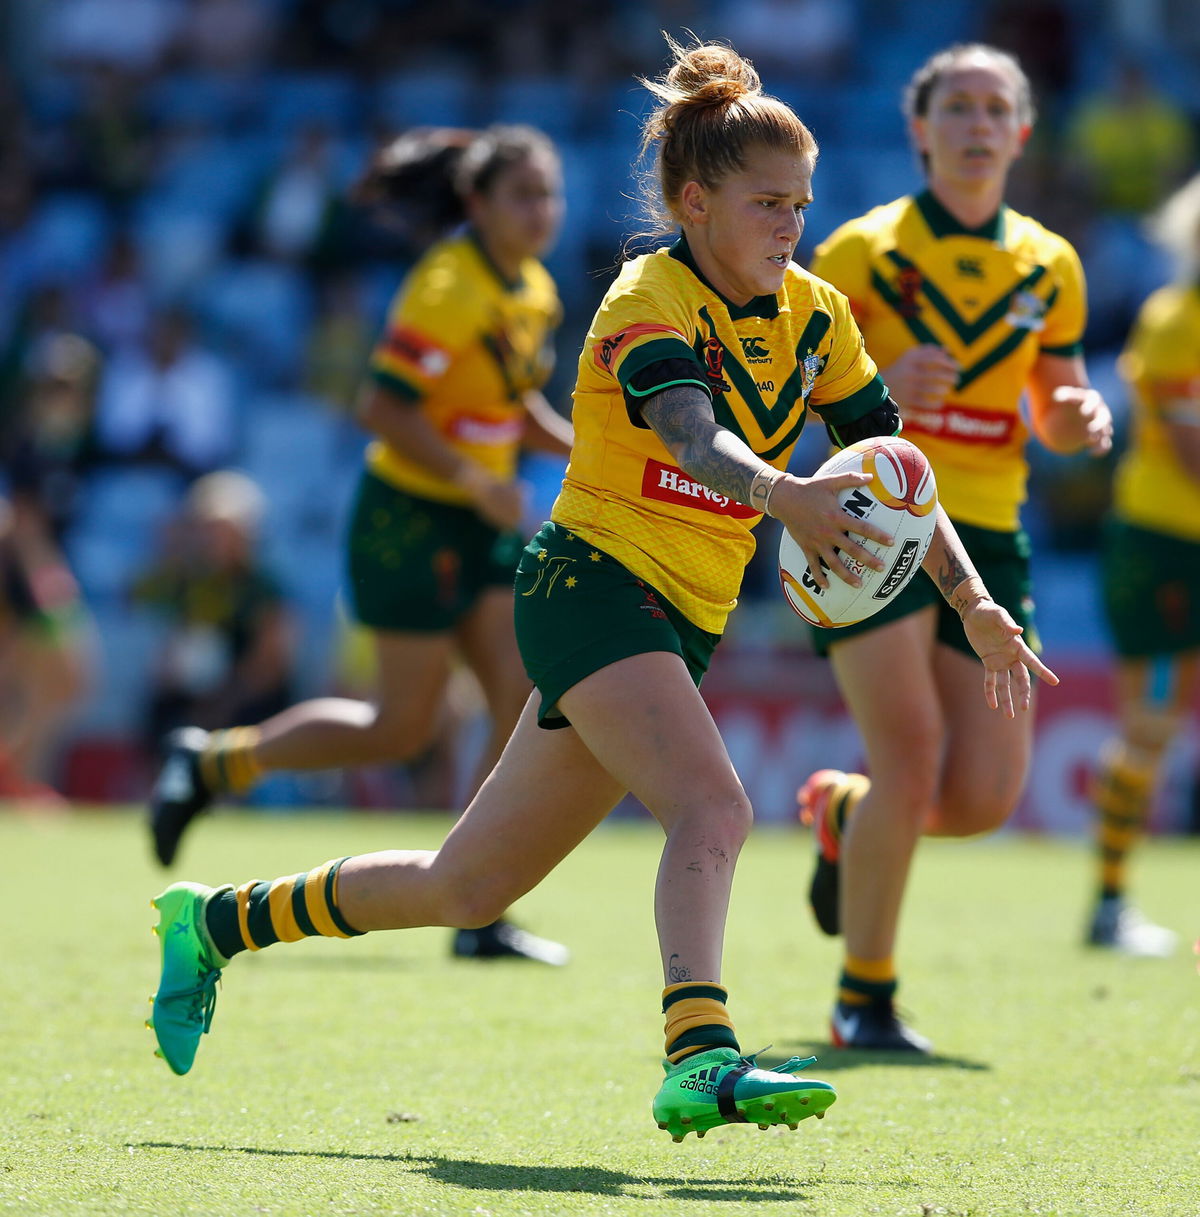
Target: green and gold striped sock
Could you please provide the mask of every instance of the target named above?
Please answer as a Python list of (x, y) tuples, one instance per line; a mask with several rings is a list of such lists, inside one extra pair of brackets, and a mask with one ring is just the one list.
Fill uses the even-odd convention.
[(347, 858), (340, 858), (323, 864), (314, 870), (269, 881), (252, 880), (235, 889), (222, 889), (207, 902), (205, 917), (207, 930), (218, 952), (227, 959), (244, 950), (256, 951), (278, 942), (293, 942), (310, 936), (351, 937), (364, 933), (351, 927), (338, 909), (338, 871)]
[(691, 1056), (716, 1047), (728, 1047), (741, 1052), (732, 1021), (725, 1008), (728, 994), (724, 987), (714, 982), (682, 982), (663, 989), (662, 1007), (665, 1018), (665, 1055), (673, 1065)]
[(867, 1005), (873, 1002), (890, 999), (895, 993), (897, 986), (895, 965), (891, 956), (880, 959), (867, 959), (846, 955), (839, 983), (838, 1001), (851, 1005)]
[(207, 745), (199, 760), (200, 774), (211, 791), (240, 795), (250, 790), (265, 772), (254, 754), (261, 737), (259, 727), (235, 727), (212, 732)]
[(1096, 843), (1099, 855), (1100, 891), (1103, 896), (1121, 896), (1125, 887), (1128, 854), (1143, 834), (1155, 777), (1154, 759), (1138, 754), (1118, 742), (1109, 746), (1103, 754), (1092, 792), (1093, 801), (1097, 812)]

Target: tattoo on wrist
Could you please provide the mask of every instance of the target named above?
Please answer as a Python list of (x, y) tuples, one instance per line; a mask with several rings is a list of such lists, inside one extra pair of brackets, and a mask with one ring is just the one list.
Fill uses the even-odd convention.
[(960, 582), (952, 591), (948, 599), (950, 604), (961, 616), (971, 607), (981, 601), (990, 599), (986, 586), (981, 578), (977, 575), (969, 575)]
[(967, 577), (976, 574), (974, 570), (969, 568), (961, 562), (952, 554), (947, 554), (946, 558), (939, 567), (936, 574), (936, 583), (944, 599), (949, 602), (954, 591)]

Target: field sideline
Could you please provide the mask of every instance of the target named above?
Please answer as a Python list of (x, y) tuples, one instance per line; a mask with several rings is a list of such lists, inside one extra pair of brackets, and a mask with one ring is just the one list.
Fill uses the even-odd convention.
[[(517, 909), (521, 922), (573, 947), (568, 969), (451, 961), (444, 929), (279, 946), (231, 965), (193, 1073), (180, 1080), (152, 1057), (153, 1035), (142, 1027), (158, 971), (149, 900), (163, 885), (136, 812), (95, 811), (40, 821), (0, 812), (3, 1001), (0, 1006), (0, 1212), (26, 1215), (107, 1214), (498, 1214), (744, 1215), (1127, 1214), (1200, 1217), (1200, 985), (1189, 943), (1200, 933), (1200, 841), (1152, 841), (1138, 856), (1134, 874), (1148, 914), (1179, 931), (1185, 944), (1171, 961), (1132, 961), (1086, 951), (1078, 945), (1092, 870), (1084, 843), (1004, 837), (972, 844), (927, 843), (920, 854), (907, 917), (901, 1001), (941, 1053), (931, 1061), (899, 1064), (832, 1051), (823, 1041), (839, 946), (816, 933), (805, 905), (810, 839), (798, 830), (760, 829), (742, 855), (726, 944), (731, 1007), (746, 1049), (772, 1044), (764, 1061), (813, 1052), (841, 1096), (824, 1122), (806, 1121), (797, 1132), (727, 1127), (675, 1146), (648, 1116), (660, 1072), (660, 980), (649, 907), (660, 836), (647, 822), (607, 824)], [(444, 817), (221, 815), (197, 828), (172, 876), (214, 883), (285, 874), (349, 852), (438, 841)]]

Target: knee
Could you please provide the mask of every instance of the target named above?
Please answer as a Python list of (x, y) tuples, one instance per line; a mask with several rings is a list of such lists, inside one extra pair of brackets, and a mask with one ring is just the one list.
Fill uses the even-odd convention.
[(494, 883), (485, 880), (475, 881), (462, 881), (444, 893), (441, 903), (441, 921), (448, 926), (461, 929), (476, 929), (489, 925), (501, 918), (516, 898), (515, 894), (508, 893)]
[(723, 851), (731, 858), (736, 857), (749, 835), (753, 824), (753, 807), (741, 787), (735, 791), (729, 791), (722, 797), (710, 799), (676, 821), (675, 829), (686, 831), (694, 841), (704, 842), (709, 849)]
[(373, 752), (379, 760), (405, 764), (422, 756), (436, 741), (439, 724), (437, 716), (394, 710), (384, 705), (376, 709), (374, 716), (367, 729)]
[(1020, 797), (1020, 787), (1007, 784), (989, 790), (973, 789), (946, 790), (940, 800), (933, 828), (936, 835), (959, 837), (979, 835), (994, 831), (1003, 825), (1015, 809)]
[(884, 768), (871, 767), (872, 787), (877, 787), (885, 799), (890, 814), (916, 825), (923, 824), (937, 799), (938, 765), (936, 754), (915, 748), (903, 758)]

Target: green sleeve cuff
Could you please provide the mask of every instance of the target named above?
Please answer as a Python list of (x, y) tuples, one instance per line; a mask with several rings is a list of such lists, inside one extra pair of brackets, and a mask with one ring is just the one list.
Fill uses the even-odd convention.
[(696, 366), (699, 381), (703, 383), (703, 374), (693, 350), (681, 339), (666, 338), (652, 340), (636, 348), (622, 361), (615, 375), (623, 390), (627, 387), (630, 381), (642, 370), (652, 364), (672, 360), (684, 359)]
[(410, 383), (399, 377), (376, 368), (370, 370), (370, 378), (375, 384), (409, 403), (416, 403), (423, 399), (424, 394)]
[(1081, 340), (1064, 345), (1051, 347), (1041, 347), (1040, 351), (1044, 354), (1069, 358), (1079, 356), (1083, 354), (1083, 345)]
[(881, 406), (887, 400), (888, 390), (879, 373), (863, 387), (848, 397), (836, 402), (813, 405), (814, 409), (824, 421), (835, 425), (853, 422)]

